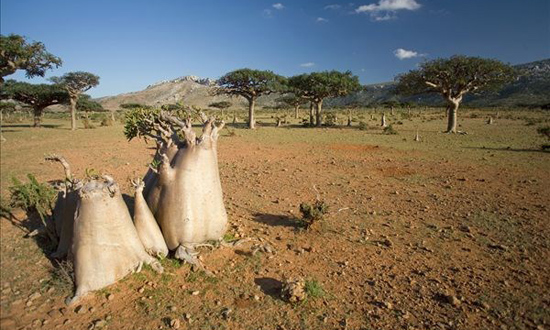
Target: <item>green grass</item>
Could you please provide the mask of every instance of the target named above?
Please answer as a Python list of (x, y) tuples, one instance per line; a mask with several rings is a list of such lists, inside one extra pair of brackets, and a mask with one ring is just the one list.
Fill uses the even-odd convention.
[(325, 292), (320, 283), (315, 279), (310, 279), (305, 281), (305, 291), (308, 296), (308, 297), (315, 298), (319, 298), (324, 296)]

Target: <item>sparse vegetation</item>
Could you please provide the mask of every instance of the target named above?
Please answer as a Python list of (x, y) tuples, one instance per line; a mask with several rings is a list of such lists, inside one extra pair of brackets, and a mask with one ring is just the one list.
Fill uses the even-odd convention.
[(328, 205), (324, 201), (320, 200), (316, 200), (313, 204), (307, 203), (301, 203), (299, 208), (302, 215), (301, 222), (304, 228), (309, 229), (315, 224), (323, 220), (324, 216), (328, 211)]

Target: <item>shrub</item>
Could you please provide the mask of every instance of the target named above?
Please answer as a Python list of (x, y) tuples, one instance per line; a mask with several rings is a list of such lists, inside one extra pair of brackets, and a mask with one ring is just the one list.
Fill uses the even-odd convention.
[(305, 291), (308, 297), (316, 298), (321, 297), (325, 294), (325, 293), (322, 287), (317, 280), (313, 279), (311, 279), (305, 281)]
[(43, 183), (39, 183), (33, 174), (28, 174), (29, 183), (23, 183), (16, 178), (12, 178), (13, 184), (9, 189), (11, 196), (10, 203), (11, 207), (18, 207), (24, 210), (28, 213), (37, 213), (41, 221), (45, 228), (47, 233), (52, 241), (56, 243), (57, 239), (54, 229), (53, 224), (48, 225), (52, 220), (50, 216), (52, 213), (53, 206), (56, 199), (57, 193), (50, 185)]
[(336, 115), (337, 114), (330, 113), (326, 115), (325, 120), (325, 126), (327, 126), (332, 127), (337, 125), (338, 123), (338, 119)]
[(384, 128), (383, 130), (383, 134), (388, 135), (397, 135), (398, 133), (393, 127), (391, 123), (390, 125)]
[(358, 125), (359, 130), (367, 130), (368, 128), (368, 127), (367, 123), (366, 123), (362, 121), (360, 121)]
[(324, 216), (328, 211), (328, 206), (325, 202), (320, 200), (316, 200), (312, 205), (308, 203), (300, 203), (300, 211), (302, 215), (301, 221), (303, 226), (307, 229), (311, 228), (312, 225), (322, 220)]
[(83, 124), (85, 129), (94, 129), (95, 127), (89, 119), (85, 118), (84, 120), (83, 118)]
[(101, 120), (100, 125), (100, 126), (104, 127), (105, 126), (112, 126), (114, 124), (110, 117), (105, 117)]

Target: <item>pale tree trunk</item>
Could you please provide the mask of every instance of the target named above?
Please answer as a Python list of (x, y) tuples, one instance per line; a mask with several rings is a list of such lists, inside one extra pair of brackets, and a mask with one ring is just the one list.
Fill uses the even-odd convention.
[(394, 114), (394, 108), (392, 105), (390, 109), (391, 112), (390, 112), (393, 117)]
[(322, 105), (323, 101), (321, 100), (316, 103), (316, 125), (317, 127), (321, 127), (322, 123)]
[(255, 129), (254, 109), (255, 105), (255, 99), (254, 97), (249, 99), (249, 128), (251, 129)]
[(381, 119), (381, 127), (386, 127), (387, 123), (386, 125), (386, 118), (385, 113), (383, 113)]
[(298, 119), (299, 118), (299, 114), (298, 109), (299, 111), (299, 105), (295, 105), (294, 108), (295, 115), (295, 119)]
[(455, 133), (458, 131), (456, 130), (457, 124), (457, 111), (459, 107), (462, 98), (458, 98), (450, 98), (448, 99), (449, 103), (448, 110), (448, 121), (446, 133)]
[(113, 123), (114, 126), (115, 120), (115, 110), (114, 110), (112, 111), (111, 112), (111, 119)]
[(313, 102), (310, 102), (310, 107), (309, 116), (310, 122), (310, 126), (313, 126), (314, 124), (314, 106)]
[(43, 113), (43, 108), (34, 108), (34, 122), (33, 127), (38, 128), (42, 127), (41, 126), (42, 117)]
[(350, 109), (348, 112), (348, 117), (347, 126), (351, 127), (352, 125), (352, 113)]
[(70, 103), (71, 121), (71, 130), (73, 130), (73, 131), (77, 129), (76, 118), (76, 109), (77, 97), (79, 96), (73, 96), (71, 95), (70, 99)]

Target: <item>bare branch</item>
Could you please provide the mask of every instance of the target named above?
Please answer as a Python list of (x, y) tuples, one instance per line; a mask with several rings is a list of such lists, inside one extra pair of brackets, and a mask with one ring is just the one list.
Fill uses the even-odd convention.
[(45, 156), (45, 160), (48, 161), (54, 161), (58, 162), (63, 166), (65, 174), (66, 180), (72, 184), (73, 182), (70, 166), (70, 165), (63, 156), (54, 154), (49, 155)]

